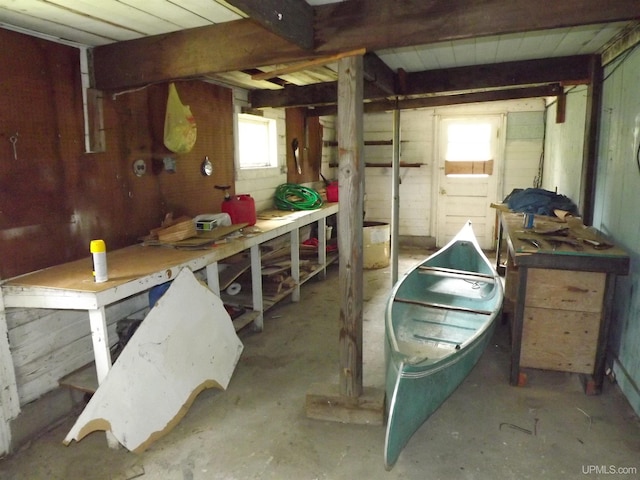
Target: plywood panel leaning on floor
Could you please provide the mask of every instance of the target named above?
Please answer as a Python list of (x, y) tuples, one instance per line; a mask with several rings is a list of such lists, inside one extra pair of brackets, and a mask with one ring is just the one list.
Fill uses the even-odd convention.
[(98, 430), (111, 431), (121, 444), (131, 451), (142, 452), (153, 442), (170, 431), (186, 413), (198, 394), (207, 387), (226, 389), (243, 348), (220, 298), (196, 279), (189, 269), (183, 269), (162, 298), (157, 302), (129, 342), (103, 382), (64, 440), (67, 445), (74, 439), (78, 441), (91, 432)]

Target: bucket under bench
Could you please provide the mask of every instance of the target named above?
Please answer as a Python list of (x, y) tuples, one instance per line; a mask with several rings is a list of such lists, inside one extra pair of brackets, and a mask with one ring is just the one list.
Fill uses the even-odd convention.
[(510, 323), (512, 349), (511, 354), (510, 384), (521, 386), (527, 384), (527, 368), (579, 373), (586, 394), (598, 394), (601, 390), (606, 369), (606, 350), (610, 324), (616, 276), (628, 274), (629, 269), (629, 256), (624, 250), (614, 245), (594, 229), (584, 226), (578, 218), (570, 218), (564, 223), (553, 217), (535, 215), (533, 228), (524, 228), (523, 214), (500, 211), (497, 253), (497, 265), (499, 269), (506, 267), (504, 311)]
[[(194, 250), (152, 246), (135, 245), (107, 252), (109, 280), (103, 283), (94, 283), (92, 275), (92, 263), (89, 257), (5, 280), (0, 286), (4, 308), (85, 310), (90, 324), (96, 371), (88, 369), (94, 383), (101, 384), (112, 365), (105, 307), (143, 292), (176, 278), (182, 269), (187, 268), (194, 272), (203, 272), (209, 288), (220, 297), (224, 271), (219, 272), (219, 263), (243, 252), (249, 252), (251, 278), (250, 309), (233, 321), (236, 331), (252, 323), (257, 331), (263, 330), (264, 311), (274, 304), (273, 300), (264, 302), (262, 285), (262, 259), (261, 244), (286, 235), (290, 246), (290, 270), (294, 285), (280, 293), (279, 300), (290, 294), (292, 301), (299, 301), (301, 284), (318, 274), (324, 275), (328, 265), (336, 260), (338, 255), (327, 254), (327, 218), (338, 214), (338, 203), (329, 203), (316, 210), (292, 212), (274, 211), (260, 212), (256, 225), (241, 236), (233, 236), (204, 249)], [(301, 228), (317, 224), (318, 237), (317, 260), (314, 271), (300, 273), (300, 240)], [(110, 446), (117, 447), (116, 443), (107, 435)]]

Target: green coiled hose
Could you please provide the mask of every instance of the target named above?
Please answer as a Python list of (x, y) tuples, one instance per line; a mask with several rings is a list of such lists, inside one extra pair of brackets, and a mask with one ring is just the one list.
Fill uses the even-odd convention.
[(277, 186), (275, 193), (275, 205), (278, 210), (311, 210), (320, 208), (323, 204), (322, 198), (318, 192), (310, 188), (298, 184), (287, 183)]

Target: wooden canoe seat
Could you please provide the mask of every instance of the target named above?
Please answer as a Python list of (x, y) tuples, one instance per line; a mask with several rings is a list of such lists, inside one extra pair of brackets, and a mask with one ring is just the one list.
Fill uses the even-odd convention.
[(458, 278), (473, 281), (479, 281), (487, 283), (495, 283), (494, 275), (475, 272), (440, 267), (418, 266), (418, 273), (440, 276), (444, 276), (450, 278)]

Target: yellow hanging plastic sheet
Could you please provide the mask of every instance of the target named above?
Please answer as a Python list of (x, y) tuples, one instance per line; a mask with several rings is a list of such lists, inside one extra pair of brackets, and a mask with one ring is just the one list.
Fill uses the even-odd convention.
[(197, 128), (195, 119), (188, 105), (183, 105), (180, 99), (174, 83), (169, 84), (164, 130), (164, 145), (173, 152), (178, 153), (189, 153), (195, 144), (197, 136)]

